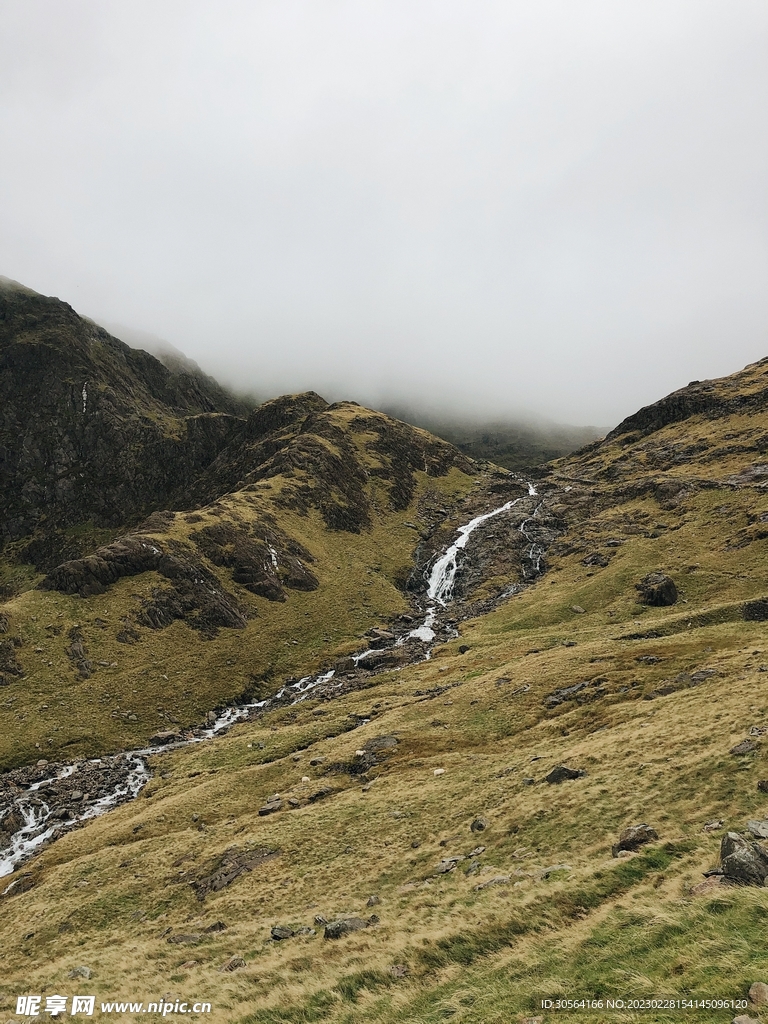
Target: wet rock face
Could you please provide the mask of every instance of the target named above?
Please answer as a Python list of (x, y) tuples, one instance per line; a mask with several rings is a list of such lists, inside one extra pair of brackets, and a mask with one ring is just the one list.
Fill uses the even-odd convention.
[(654, 572), (649, 574), (635, 586), (640, 593), (642, 602), (651, 606), (670, 606), (675, 604), (678, 598), (678, 592), (674, 581), (664, 573)]

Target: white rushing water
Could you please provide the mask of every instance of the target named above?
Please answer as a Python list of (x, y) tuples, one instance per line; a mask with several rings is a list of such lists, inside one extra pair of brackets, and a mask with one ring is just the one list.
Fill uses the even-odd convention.
[[(225, 732), (237, 722), (248, 718), (251, 712), (266, 707), (268, 699), (224, 709), (209, 727), (198, 731), (196, 736), (160, 746), (143, 748), (123, 755), (127, 763), (127, 771), (111, 792), (90, 804), (74, 820), (64, 821), (52, 817), (51, 808), (35, 794), (54, 778), (49, 778), (33, 783), (18, 797), (3, 816), (16, 810), (24, 823), (13, 836), (9, 847), (0, 851), (0, 877), (9, 874), (48, 840), (81, 822), (97, 817), (123, 802), (135, 798), (151, 776), (145, 760), (147, 756), (210, 740)], [(398, 647), (409, 638), (428, 644), (435, 639), (435, 625), (439, 609), (447, 606), (452, 599), (460, 552), (465, 548), (472, 533), (485, 522), (511, 509), (524, 499), (520, 496), (458, 528), (458, 539), (433, 563), (427, 582), (427, 606), (422, 623), (395, 642)], [(336, 673), (331, 669), (282, 686), (271, 700), (288, 698), (295, 704), (307, 699), (315, 688), (330, 682)], [(527, 556), (535, 571), (539, 571), (543, 550), (531, 540)], [(368, 648), (352, 656), (355, 665), (380, 652), (382, 648)], [(54, 779), (69, 778), (83, 762), (61, 768)], [(540, 504), (518, 529), (528, 538), (525, 526), (539, 513)], [(273, 565), (277, 565), (277, 554), (270, 545), (269, 551)], [(528, 483), (528, 496), (537, 496), (536, 487)], [(11, 883), (0, 895), (10, 890), (15, 883)], [(425, 658), (430, 658), (431, 649), (427, 648)]]

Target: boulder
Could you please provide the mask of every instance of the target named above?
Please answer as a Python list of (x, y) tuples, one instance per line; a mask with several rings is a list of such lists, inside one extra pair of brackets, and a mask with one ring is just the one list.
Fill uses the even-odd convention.
[(617, 857), (621, 851), (628, 851), (632, 852), (636, 850), (641, 846), (653, 841), (657, 841), (659, 837), (655, 829), (644, 823), (628, 827), (622, 831), (617, 842), (612, 848), (612, 856)]
[(768, 854), (758, 843), (737, 833), (729, 832), (722, 838), (720, 855), (722, 875), (729, 880), (748, 885), (763, 886), (768, 873)]
[(258, 809), (258, 816), (265, 816), (282, 810), (283, 806), (283, 801), (279, 799), (273, 799)]
[(219, 972), (224, 973), (224, 972), (231, 973), (240, 968), (244, 968), (246, 964), (243, 958), (238, 956), (233, 956), (222, 965), (218, 970)]
[(670, 606), (676, 604), (678, 597), (678, 592), (674, 581), (664, 573), (658, 572), (653, 572), (646, 575), (635, 587), (640, 593), (642, 603), (652, 606)]
[(583, 777), (587, 774), (585, 771), (568, 767), (564, 765), (557, 765), (543, 780), (550, 784), (558, 784), (568, 780), (571, 780)]
[(287, 939), (293, 937), (295, 933), (294, 930), (287, 926), (274, 926), (271, 930), (271, 935), (272, 939), (278, 941)]
[(736, 756), (743, 756), (752, 752), (757, 748), (758, 744), (753, 740), (748, 738), (740, 742), (730, 749), (730, 754)]
[(324, 931), (324, 937), (327, 939), (337, 939), (352, 932), (364, 929), (368, 927), (369, 922), (357, 917), (351, 917), (333, 921), (326, 924)]
[(758, 1006), (768, 1005), (768, 984), (761, 982), (755, 982), (750, 986), (748, 994), (749, 999), (752, 1004)]
[(165, 745), (176, 741), (180, 739), (180, 733), (176, 730), (162, 730), (150, 737), (149, 742), (150, 745), (155, 746)]
[(768, 821), (764, 820), (749, 820), (747, 824), (747, 828), (751, 835), (759, 839), (764, 839), (768, 838)]

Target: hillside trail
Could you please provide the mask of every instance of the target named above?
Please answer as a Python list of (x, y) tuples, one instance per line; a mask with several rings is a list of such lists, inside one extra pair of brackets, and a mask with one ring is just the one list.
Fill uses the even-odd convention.
[[(0, 877), (10, 874), (45, 845), (81, 825), (136, 797), (152, 775), (146, 759), (150, 756), (212, 740), (228, 731), (234, 724), (274, 707), (300, 703), (310, 697), (331, 697), (344, 685), (334, 680), (336, 669), (330, 669), (282, 686), (273, 696), (261, 701), (226, 707), (208, 728), (199, 729), (192, 738), (60, 766), (43, 762), (31, 769), (19, 769), (0, 777), (0, 832), (9, 833), (8, 823), (16, 826), (7, 847), (0, 849)], [(356, 667), (387, 650), (401, 646), (410, 640), (420, 641), (424, 646), (414, 660), (429, 660), (437, 636), (436, 625), (453, 600), (460, 553), (466, 546), (472, 534), (485, 523), (538, 494), (534, 485), (528, 482), (528, 493), (474, 518), (457, 530), (458, 538), (425, 570), (426, 588), (422, 623), (383, 646), (369, 647), (351, 656)], [(83, 777), (81, 799), (96, 795), (80, 813), (70, 817), (71, 809), (62, 816), (62, 808), (52, 806), (58, 784), (77, 774)], [(524, 581), (529, 582), (540, 574), (544, 549), (529, 532), (529, 526), (536, 518), (542, 506), (540, 501), (518, 528), (526, 539)], [(519, 591), (520, 584), (514, 584), (502, 593), (501, 598)], [(0, 893), (5, 896), (16, 885), (15, 880)], [(449, 627), (443, 634), (454, 637), (459, 634)], [(19, 775), (26, 777), (26, 786), (12, 777)]]

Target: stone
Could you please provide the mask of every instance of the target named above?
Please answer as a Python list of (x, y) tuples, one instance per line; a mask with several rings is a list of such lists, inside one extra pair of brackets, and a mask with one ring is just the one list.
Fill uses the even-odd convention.
[(226, 930), (226, 924), (221, 921), (217, 921), (203, 929), (205, 933), (213, 933), (220, 932)]
[(271, 936), (273, 940), (280, 941), (293, 937), (294, 933), (294, 930), (286, 926), (274, 926), (271, 930)]
[(259, 808), (258, 813), (259, 816), (265, 816), (280, 811), (284, 807), (282, 800), (273, 800)]
[(388, 971), (393, 978), (403, 978), (407, 976), (409, 972), (406, 964), (393, 964), (388, 969)]
[(749, 1000), (753, 1005), (760, 1006), (768, 1005), (768, 984), (761, 982), (754, 982), (750, 987), (748, 993)]
[(579, 605), (573, 605), (570, 610), (577, 614), (586, 614), (586, 609)]
[(734, 832), (727, 832), (721, 842), (720, 860), (723, 876), (729, 880), (748, 885), (762, 886), (768, 876), (768, 853), (757, 843)]
[(233, 956), (222, 965), (218, 970), (221, 974), (225, 972), (230, 973), (245, 967), (246, 964), (243, 958), (238, 956)]
[(762, 839), (768, 838), (768, 821), (764, 820), (749, 820), (747, 823), (747, 829), (755, 838)]
[(326, 924), (324, 931), (324, 938), (329, 939), (337, 939), (352, 932), (364, 929), (368, 927), (368, 922), (358, 917), (351, 917), (330, 922)]
[(82, 965), (73, 969), (68, 972), (68, 978), (73, 979), (77, 979), (81, 978), (87, 980), (91, 978), (92, 974), (92, 970), (90, 967)]
[(437, 768), (433, 770), (433, 775), (438, 776), (444, 775), (446, 770), (443, 768)]
[(718, 819), (705, 823), (702, 830), (705, 832), (711, 832), (720, 830), (724, 824), (724, 820)]
[(371, 895), (368, 899), (366, 905), (370, 907), (380, 904), (380, 897), (377, 895)]
[(768, 793), (768, 779), (758, 781), (757, 785), (757, 789), (761, 792)]
[(660, 607), (674, 605), (678, 599), (678, 593), (677, 588), (673, 580), (665, 574), (660, 572), (653, 572), (646, 575), (635, 587), (640, 593), (642, 603), (652, 606)]
[(488, 828), (489, 823), (486, 819), (482, 817), (478, 817), (472, 821), (470, 828), (471, 832), (476, 833), (484, 831)]
[(165, 745), (174, 742), (180, 738), (180, 734), (178, 730), (161, 730), (149, 738), (149, 745), (154, 746)]
[(523, 785), (529, 786), (535, 784), (535, 779), (531, 777), (524, 777), (522, 780)]
[(758, 744), (753, 740), (748, 738), (740, 742), (730, 749), (730, 754), (736, 756), (743, 756), (752, 752), (757, 748)]
[(635, 851), (641, 846), (659, 839), (658, 833), (653, 828), (643, 822), (642, 824), (630, 826), (622, 831), (617, 842), (612, 848), (612, 855), (616, 858), (621, 851)]
[(436, 873), (441, 874), (447, 873), (455, 869), (457, 865), (464, 858), (460, 857), (452, 857), (450, 858), (446, 858), (440, 861), (436, 868)]
[(737, 1016), (733, 1018), (731, 1024), (760, 1024), (760, 1021), (748, 1015), (742, 1015)]
[(765, 598), (747, 602), (742, 607), (742, 615), (745, 620), (750, 621), (764, 621), (768, 620), (768, 601)]
[(568, 780), (572, 780), (586, 776), (585, 771), (568, 767), (564, 765), (558, 765), (550, 771), (550, 773), (545, 777), (544, 781), (550, 784), (558, 784)]
[(506, 875), (499, 875), (501, 876), (496, 876), (488, 880), (473, 887), (474, 891), (480, 891), (492, 886), (501, 885), (507, 885), (511, 882), (511, 877)]
[(316, 756), (311, 758), (309, 762), (310, 766), (317, 767), (321, 765), (325, 762), (326, 758), (321, 756)]
[(467, 653), (470, 649), (469, 645), (463, 644), (458, 647), (458, 653), (463, 655), (463, 654)]
[(312, 936), (316, 935), (316, 930), (308, 926), (304, 926), (299, 928), (294, 932), (295, 936)]

